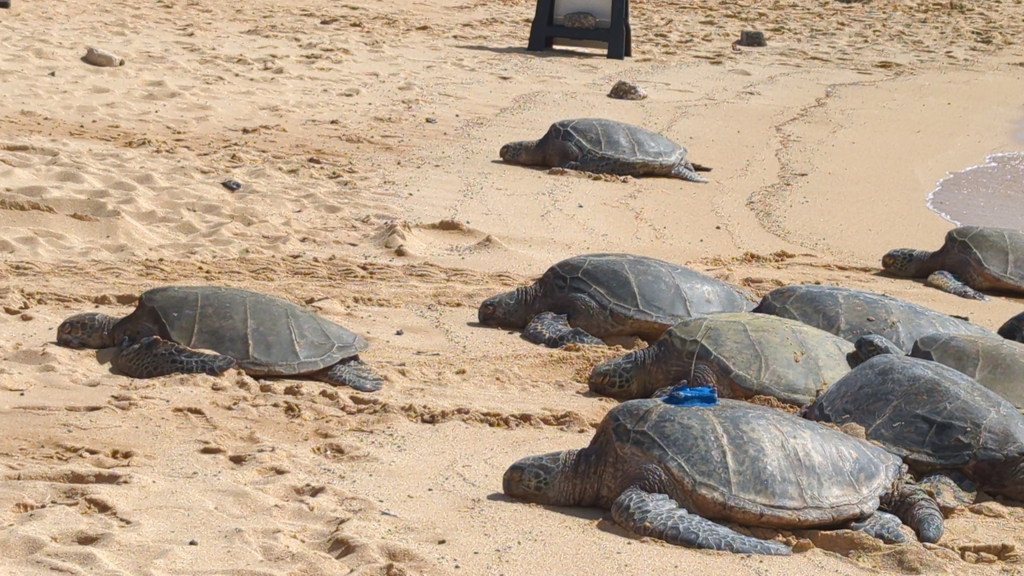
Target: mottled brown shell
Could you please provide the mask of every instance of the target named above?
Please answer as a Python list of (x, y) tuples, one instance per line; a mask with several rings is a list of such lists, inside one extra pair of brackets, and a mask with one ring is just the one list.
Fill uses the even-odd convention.
[[(591, 445), (603, 455), (606, 464), (622, 470), (638, 470), (646, 464), (657, 464), (669, 477), (669, 484), (678, 487), (669, 495), (703, 517), (764, 526), (785, 527), (826, 524), (868, 516), (879, 507), (879, 496), (887, 492), (903, 470), (899, 459), (872, 444), (827, 427), (770, 408), (724, 398), (714, 407), (677, 406), (664, 403), (660, 398), (626, 401), (608, 412)], [(626, 486), (609, 487), (611, 494), (621, 492)]]
[(962, 226), (949, 231), (946, 236), (944, 246), (939, 250), (945, 257), (944, 269), (966, 280), (972, 277), (981, 279), (987, 289), (1018, 291), (1024, 290), (1024, 232), (1011, 229), (971, 226)]
[(667, 385), (680, 379), (689, 379), (693, 362), (703, 362), (715, 373), (720, 394), (731, 398), (749, 398), (755, 395), (770, 396), (791, 404), (803, 405), (813, 400), (819, 390), (836, 381), (851, 370), (846, 356), (855, 349), (853, 344), (829, 333), (796, 321), (767, 315), (744, 313), (724, 313), (682, 321), (669, 329), (655, 345), (662, 348), (655, 362), (666, 362), (681, 369), (669, 371), (672, 382), (661, 383)]

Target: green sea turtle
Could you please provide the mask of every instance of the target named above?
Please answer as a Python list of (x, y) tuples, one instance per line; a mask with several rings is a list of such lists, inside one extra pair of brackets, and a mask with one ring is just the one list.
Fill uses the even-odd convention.
[(558, 121), (551, 125), (545, 135), (538, 140), (511, 142), (501, 147), (499, 154), (504, 161), (520, 165), (558, 167), (589, 172), (631, 176), (670, 176), (694, 182), (708, 182), (696, 172), (712, 169), (688, 161), (686, 148), (655, 132), (630, 124), (604, 119), (584, 118)]
[(852, 342), (863, 335), (876, 334), (887, 338), (909, 353), (915, 341), (922, 336), (933, 333), (968, 334), (983, 336), (996, 336), (993, 332), (975, 324), (908, 301), (873, 292), (842, 287), (805, 284), (780, 287), (768, 293), (753, 311), (793, 319), (829, 332)]
[(1012, 404), (963, 373), (936, 362), (884, 352), (888, 349), (884, 344), (866, 344), (878, 336), (865, 336), (855, 344), (860, 352), (871, 348), (880, 354), (868, 359), (826, 389), (817, 399), (802, 410), (804, 416), (813, 420), (844, 425), (852, 422), (864, 428), (867, 439), (902, 457), (914, 473), (920, 476), (935, 472), (954, 470), (962, 473), (984, 491), (1017, 500), (1024, 500), (1024, 417)]
[(512, 329), (524, 329), (524, 338), (556, 348), (570, 342), (601, 344), (600, 337), (635, 336), (650, 342), (659, 338), (664, 331), (680, 320), (700, 315), (748, 310), (754, 306), (736, 287), (688, 268), (649, 257), (627, 254), (599, 253), (572, 257), (554, 264), (534, 284), (488, 298), (479, 306), (478, 319), (481, 324)]
[(941, 363), (967, 375), (1008, 401), (1019, 409), (1024, 408), (1024, 345), (1003, 338), (968, 335), (940, 334), (925, 335), (915, 342), (910, 355), (914, 357)]
[(594, 367), (589, 378), (589, 389), (598, 394), (624, 399), (648, 397), (662, 388), (686, 380), (690, 386), (712, 386), (723, 397), (745, 399), (756, 395), (771, 396), (785, 403), (801, 406), (811, 401), (824, 386), (839, 379), (851, 369), (846, 357), (855, 350), (853, 344), (829, 333), (797, 321), (763, 314), (737, 313), (721, 313), (682, 321), (668, 330), (652, 345), (606, 361)]
[[(57, 344), (73, 348), (95, 348), (120, 347), (114, 365), (125, 374), (139, 379), (177, 373), (203, 373), (215, 375), (235, 366), (252, 376), (284, 376), (303, 375), (335, 385), (346, 385), (361, 391), (377, 391), (384, 381), (367, 368), (357, 355), (369, 345), (363, 338), (313, 312), (281, 298), (237, 288), (210, 286), (169, 286), (148, 290), (141, 295), (136, 310), (120, 319), (97, 313), (78, 314), (67, 319), (58, 327)], [(213, 350), (214, 355), (199, 350)]]
[(894, 276), (913, 278), (925, 278), (928, 285), (958, 296), (982, 300), (989, 299), (982, 292), (988, 291), (1024, 294), (1024, 231), (992, 227), (964, 226), (949, 231), (946, 235), (944, 245), (935, 252), (905, 248), (892, 250), (882, 257), (882, 268)]
[(934, 501), (912, 482), (899, 459), (881, 448), (838, 431), (771, 408), (723, 398), (714, 406), (677, 406), (659, 398), (626, 401), (609, 410), (586, 448), (526, 457), (513, 464), (503, 475), (503, 491), (507, 496), (544, 505), (610, 508), (613, 520), (627, 531), (684, 546), (747, 553), (783, 555), (792, 552), (784, 543), (745, 536), (717, 522), (781, 529), (822, 528), (860, 528), (889, 542), (906, 540), (899, 528), (901, 521), (913, 528), (922, 542), (937, 542), (943, 531), (943, 519)]

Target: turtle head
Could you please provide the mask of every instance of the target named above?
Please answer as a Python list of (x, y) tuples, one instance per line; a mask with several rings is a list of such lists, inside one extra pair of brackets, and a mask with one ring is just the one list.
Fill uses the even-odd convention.
[(651, 347), (634, 351), (598, 364), (593, 368), (588, 381), (589, 389), (596, 394), (621, 399), (630, 399), (650, 397), (653, 392), (643, 367), (647, 363), (643, 361)]
[(515, 290), (488, 298), (480, 305), (478, 312), (478, 319), (481, 325), (496, 326), (506, 328), (522, 328), (526, 326), (529, 320), (528, 315), (529, 304), (533, 293), (531, 287), (520, 287)]
[(58, 328), (57, 341), (59, 345), (71, 348), (92, 348), (97, 349), (110, 347), (115, 345), (113, 330), (116, 319), (107, 315), (98, 313), (82, 313), (71, 317), (62, 322)]
[(859, 337), (854, 343), (855, 351), (852, 355), (851, 365), (862, 363), (875, 356), (886, 354), (891, 354), (901, 356), (905, 355), (904, 350), (891, 341), (884, 337), (876, 334), (869, 334)]
[(922, 277), (927, 275), (932, 271), (924, 271), (924, 265), (933, 252), (904, 248), (898, 248), (890, 251), (883, 256), (881, 262), (883, 270), (895, 276), (909, 278)]
[(499, 154), (503, 161), (514, 164), (525, 165), (535, 165), (539, 164), (539, 156), (537, 152), (537, 140), (529, 141), (518, 141), (505, 144), (500, 149)]
[(507, 469), (503, 477), (503, 492), (510, 497), (538, 504), (570, 506), (579, 504), (574, 472), (579, 450), (569, 450), (525, 457), (519, 460)]

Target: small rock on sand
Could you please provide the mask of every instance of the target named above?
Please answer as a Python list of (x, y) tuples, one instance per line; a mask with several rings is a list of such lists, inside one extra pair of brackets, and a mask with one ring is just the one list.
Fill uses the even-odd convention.
[(92, 47), (88, 47), (86, 54), (81, 61), (94, 66), (105, 67), (113, 67), (122, 66), (126, 63), (124, 59), (106, 51)]
[(611, 98), (627, 100), (640, 100), (645, 99), (648, 95), (646, 91), (641, 88), (638, 84), (624, 80), (619, 80), (612, 88), (608, 95)]

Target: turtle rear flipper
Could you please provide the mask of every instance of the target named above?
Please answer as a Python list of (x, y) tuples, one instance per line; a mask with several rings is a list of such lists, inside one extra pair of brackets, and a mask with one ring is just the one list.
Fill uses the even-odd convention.
[(341, 361), (327, 369), (314, 375), (319, 380), (338, 386), (348, 386), (358, 391), (365, 392), (374, 392), (382, 389), (384, 379), (372, 371), (356, 356)]
[(699, 183), (707, 183), (710, 181), (702, 176), (698, 175), (693, 165), (681, 163), (673, 167), (670, 174), (675, 177), (689, 181)]
[(922, 543), (937, 543), (944, 532), (944, 519), (937, 503), (919, 486), (908, 479), (904, 478), (892, 492), (882, 498), (883, 508), (896, 515), (907, 525), (913, 529)]
[(635, 486), (624, 491), (613, 503), (611, 511), (615, 522), (626, 529), (642, 536), (652, 536), (676, 545), (751, 554), (788, 555), (792, 553), (792, 549), (781, 542), (769, 541), (746, 536), (705, 518), (689, 513), (666, 495), (649, 493)]
[(604, 345), (604, 341), (593, 336), (580, 328), (574, 328), (569, 325), (567, 315), (560, 315), (549, 312), (541, 312), (523, 329), (522, 336), (529, 341), (538, 344), (543, 344), (552, 348), (558, 348), (570, 343), (593, 345)]
[(928, 276), (925, 283), (930, 286), (960, 297), (964, 298), (980, 300), (990, 300), (987, 296), (980, 292), (970, 287), (948, 271), (939, 270)]
[(200, 352), (157, 336), (148, 336), (130, 345), (127, 338), (122, 341), (121, 350), (115, 361), (118, 369), (126, 375), (137, 378), (147, 378), (179, 373), (186, 374), (202, 373), (217, 376), (236, 365), (235, 359), (224, 355)]
[(847, 527), (852, 530), (862, 531), (873, 537), (877, 538), (888, 544), (897, 543), (904, 543), (908, 541), (908, 537), (900, 529), (903, 525), (902, 521), (896, 516), (892, 514), (880, 511), (876, 511), (875, 513), (862, 520), (850, 523)]

